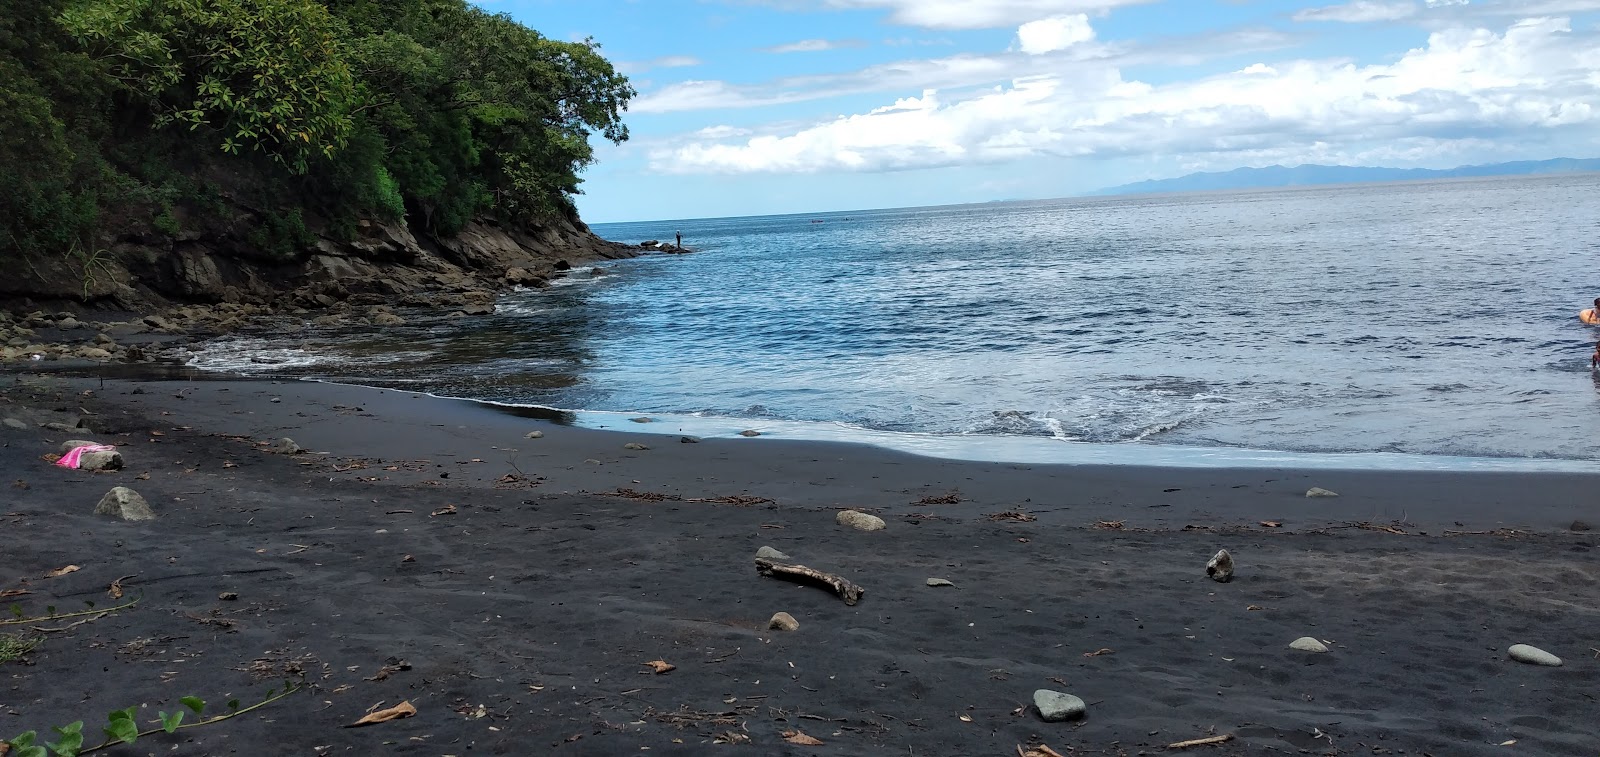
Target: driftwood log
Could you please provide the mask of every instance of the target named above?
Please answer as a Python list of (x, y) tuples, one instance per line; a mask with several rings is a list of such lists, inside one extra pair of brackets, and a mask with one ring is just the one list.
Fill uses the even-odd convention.
[(761, 575), (806, 584), (818, 585), (833, 590), (848, 605), (855, 605), (864, 593), (864, 588), (842, 577), (832, 574), (821, 572), (805, 566), (780, 563), (767, 558), (755, 558), (756, 568)]

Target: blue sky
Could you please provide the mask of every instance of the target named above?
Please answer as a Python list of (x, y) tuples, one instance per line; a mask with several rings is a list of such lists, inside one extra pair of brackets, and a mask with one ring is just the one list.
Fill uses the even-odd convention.
[(640, 91), (625, 118), (633, 137), (621, 147), (597, 141), (598, 164), (588, 170), (578, 204), (585, 221), (600, 222), (790, 213), (1071, 196), (1113, 185), (1198, 171), (1299, 163), (1439, 167), (1509, 160), (1600, 156), (1600, 0), (733, 0), (478, 0), (556, 39), (594, 38)]

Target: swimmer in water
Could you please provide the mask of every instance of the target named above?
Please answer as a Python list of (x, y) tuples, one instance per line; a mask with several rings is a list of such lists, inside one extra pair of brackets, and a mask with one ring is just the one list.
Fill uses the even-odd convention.
[(1595, 352), (1591, 357), (1591, 370), (1593, 371), (1600, 367), (1600, 343), (1597, 343)]
[(1583, 323), (1593, 325), (1600, 324), (1600, 299), (1596, 299), (1594, 303), (1595, 307), (1583, 310), (1579, 312), (1579, 318)]

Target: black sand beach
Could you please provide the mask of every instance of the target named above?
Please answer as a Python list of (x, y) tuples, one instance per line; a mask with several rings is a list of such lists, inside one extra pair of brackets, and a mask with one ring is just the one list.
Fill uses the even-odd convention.
[[(26, 419), (29, 429), (0, 428), (4, 493), (0, 588), (29, 615), (115, 605), (106, 588), (117, 578), (134, 607), (58, 631), (71, 620), (0, 626), (43, 639), (22, 661), (0, 664), (0, 738), (82, 719), (93, 734), (107, 711), (137, 704), (144, 724), (185, 696), (253, 702), (289, 673), (310, 689), (225, 723), (148, 738), (106, 754), (676, 754), (1001, 755), (1043, 744), (1062, 754), (1138, 754), (1217, 734), (1235, 738), (1194, 751), (1228, 754), (1594, 755), (1600, 747), (1600, 575), (1593, 532), (1570, 530), (1575, 521), (1600, 522), (1594, 494), (1600, 475), (1169, 469), (952, 462), (848, 445), (737, 437), (682, 444), (675, 434), (583, 430), (469, 403), (398, 392), (308, 383), (131, 381), (6, 376), (0, 416)], [(758, 576), (752, 558), (763, 544), (866, 587), (853, 607), (826, 591)], [(71, 437), (118, 444), (128, 467), (110, 474), (62, 470), (41, 459)], [(146, 496), (159, 518), (134, 524), (91, 514), (102, 494), (120, 484)], [(1072, 693), (1089, 703), (1082, 721), (1043, 723), (1030, 706), (1036, 688)], [(1235, 555), (1239, 575), (1226, 585), (1206, 578), (1205, 562), (1220, 547)], [(1528, 643), (1562, 657), (1561, 668), (1510, 661), (1507, 646)], [(877, 513), (888, 528), (864, 533), (834, 522), (842, 507)], [(361, 729), (342, 726), (407, 700), (417, 715)], [(38, 421), (82, 417), (95, 435), (42, 430)], [(308, 452), (281, 456), (256, 443), (290, 436)], [(799, 619), (798, 631), (768, 630), (768, 618), (781, 610)], [(1327, 641), (1325, 655), (1287, 648), (1303, 635)], [(784, 741), (795, 730), (824, 742), (814, 747)], [(1305, 498), (1313, 485), (1340, 492), (1339, 498)], [(656, 659), (677, 667), (659, 676), (644, 664)]]

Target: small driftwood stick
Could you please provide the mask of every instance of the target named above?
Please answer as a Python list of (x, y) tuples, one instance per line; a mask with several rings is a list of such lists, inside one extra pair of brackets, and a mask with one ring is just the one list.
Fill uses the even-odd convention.
[(836, 575), (821, 572), (802, 565), (793, 565), (780, 563), (764, 558), (755, 558), (756, 570), (762, 575), (802, 583), (817, 584), (829, 588), (839, 595), (847, 605), (855, 605), (864, 593), (864, 589), (848, 580)]
[(1182, 749), (1199, 746), (1205, 746), (1218, 745), (1229, 741), (1233, 739), (1233, 734), (1224, 734), (1222, 735), (1177, 742), (1168, 745), (1167, 749)]

